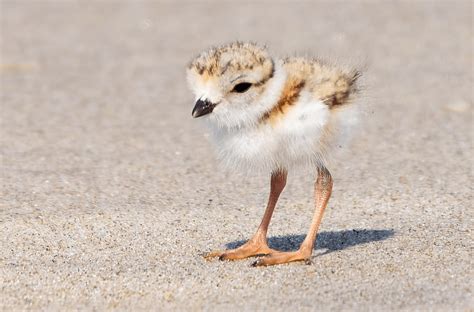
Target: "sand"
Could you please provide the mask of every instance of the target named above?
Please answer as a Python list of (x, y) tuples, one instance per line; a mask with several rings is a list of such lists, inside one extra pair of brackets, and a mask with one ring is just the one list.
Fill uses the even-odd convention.
[[(383, 2), (235, 2), (71, 1), (1, 1), (1, 93), (0, 310), (183, 310), (354, 311), (427, 310), (440, 311), (473, 309), (472, 187), (473, 183), (472, 5), (469, 1)], [(219, 168), (205, 128), (190, 116), (194, 101), (186, 85), (184, 70), (187, 61), (206, 47), (237, 39), (266, 43), (275, 55), (315, 55), (364, 68), (364, 88), (359, 101), (363, 108), (362, 125), (349, 148), (335, 157), (332, 169), (335, 185), (310, 266), (301, 263), (263, 268), (251, 268), (252, 259), (236, 262), (204, 261), (200, 254), (209, 250), (236, 246), (249, 238), (259, 224), (268, 196), (269, 177), (260, 175), (245, 177)], [(299, 247), (311, 220), (313, 172), (291, 173), (269, 229), (271, 246), (289, 251)]]

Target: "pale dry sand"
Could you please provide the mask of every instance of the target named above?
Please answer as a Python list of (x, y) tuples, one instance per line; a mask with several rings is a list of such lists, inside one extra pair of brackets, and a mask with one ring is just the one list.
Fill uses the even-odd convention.
[[(469, 1), (371, 2), (272, 3), (216, 2), (163, 3), (149, 1), (53, 2), (31, 1), (1, 1), (1, 148), (2, 152), (0, 230), (0, 309), (5, 311), (26, 310), (225, 310), (410, 310), (473, 310), (472, 219), (473, 152), (472, 67), (472, 5)], [(251, 259), (239, 262), (206, 262), (198, 255), (211, 249), (237, 245), (253, 233), (262, 215), (268, 190), (268, 177), (252, 176), (243, 180), (218, 168), (204, 128), (191, 118), (192, 98), (185, 84), (184, 69), (186, 62), (205, 47), (235, 39), (252, 40), (268, 44), (278, 56), (295, 53), (321, 55), (365, 66), (364, 125), (349, 151), (340, 155), (334, 164), (335, 190), (323, 222), (312, 265), (295, 264), (265, 268), (251, 268)], [(295, 249), (302, 240), (310, 221), (313, 172), (292, 174), (271, 226), (271, 244), (276, 248)]]

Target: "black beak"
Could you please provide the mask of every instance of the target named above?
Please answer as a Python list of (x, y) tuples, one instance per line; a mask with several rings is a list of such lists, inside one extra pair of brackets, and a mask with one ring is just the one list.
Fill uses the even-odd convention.
[(207, 100), (203, 101), (200, 98), (196, 103), (194, 107), (192, 112), (192, 116), (195, 118), (203, 116), (208, 114), (212, 112), (216, 105)]

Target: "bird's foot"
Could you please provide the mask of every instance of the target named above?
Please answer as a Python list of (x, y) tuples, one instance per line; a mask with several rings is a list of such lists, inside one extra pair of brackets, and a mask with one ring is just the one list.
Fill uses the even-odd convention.
[(251, 265), (255, 267), (260, 266), (267, 266), (281, 264), (298, 261), (303, 261), (307, 264), (311, 264), (311, 251), (297, 250), (299, 251), (287, 252), (281, 252), (277, 251), (267, 255), (255, 261), (255, 262)]
[(218, 257), (220, 261), (221, 260), (235, 260), (244, 259), (249, 257), (265, 255), (276, 252), (276, 251), (268, 247), (266, 241), (250, 240), (248, 242), (241, 246), (235, 249), (228, 250), (222, 251), (213, 251), (208, 253), (203, 256), (207, 260)]

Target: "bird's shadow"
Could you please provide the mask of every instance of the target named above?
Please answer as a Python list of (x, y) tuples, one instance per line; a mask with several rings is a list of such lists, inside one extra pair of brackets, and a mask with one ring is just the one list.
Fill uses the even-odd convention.
[[(319, 256), (335, 251), (342, 250), (354, 246), (387, 239), (393, 236), (395, 232), (393, 229), (379, 230), (357, 229), (351, 230), (318, 232), (317, 241), (313, 249), (326, 249), (322, 254), (319, 254)], [(287, 235), (283, 236), (275, 236), (268, 238), (268, 243), (271, 248), (283, 251), (290, 251), (297, 250), (305, 238), (305, 235)], [(240, 240), (232, 242), (226, 244), (227, 249), (231, 249), (236, 248), (244, 244), (247, 241)]]

